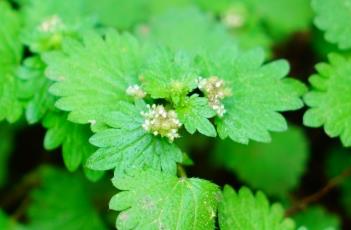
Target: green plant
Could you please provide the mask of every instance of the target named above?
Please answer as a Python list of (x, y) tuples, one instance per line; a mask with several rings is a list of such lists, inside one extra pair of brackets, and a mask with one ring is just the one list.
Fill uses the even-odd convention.
[[(70, 0), (0, 0), (0, 229), (108, 229), (112, 227), (119, 229), (278, 229), (341, 229), (341, 216), (349, 215), (350, 187), (346, 177), (351, 174), (351, 167), (346, 147), (351, 146), (351, 60), (349, 54), (351, 29), (349, 24), (351, 0), (284, 0), (280, 1), (268, 0), (174, 0), (170, 1), (154, 0)], [(295, 51), (288, 46), (300, 38), (311, 48), (309, 59), (323, 63), (316, 66), (316, 73), (309, 78), (310, 90), (305, 78), (310, 66), (295, 67), (304, 61), (280, 58)], [(320, 166), (317, 145), (324, 140), (326, 173), (326, 187), (305, 198), (306, 193), (317, 188), (305, 186), (308, 175), (322, 177), (324, 171), (315, 170), (314, 165)], [(26, 139), (34, 142), (43, 137), (44, 154), (39, 157), (30, 150), (25, 158), (21, 153), (20, 136), (27, 131)], [(341, 205), (334, 208), (335, 213), (330, 213), (320, 199), (337, 186), (342, 196)], [(344, 148), (324, 137), (322, 133), (314, 134), (307, 127), (323, 127), (329, 137), (339, 137)], [(46, 151), (62, 152), (62, 155), (47, 154)], [(325, 40), (316, 31), (325, 32)], [(309, 107), (305, 112), (300, 110), (305, 104)], [(303, 122), (297, 120), (303, 112)], [(341, 13), (333, 17), (338, 8)]]

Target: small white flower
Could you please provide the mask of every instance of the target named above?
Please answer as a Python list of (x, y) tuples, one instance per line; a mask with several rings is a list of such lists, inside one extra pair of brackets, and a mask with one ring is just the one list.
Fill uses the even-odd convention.
[(135, 84), (136, 85), (132, 85), (128, 87), (126, 91), (127, 95), (131, 96), (137, 99), (141, 99), (145, 97), (146, 95), (146, 94), (143, 90), (139, 85)]
[(242, 27), (245, 23), (245, 15), (244, 10), (246, 9), (241, 9), (240, 7), (238, 8), (232, 8), (227, 11), (223, 16), (222, 18), (222, 22), (228, 27), (233, 29)]
[(63, 29), (65, 26), (63, 22), (59, 16), (55, 15), (53, 15), (45, 20), (39, 25), (38, 30), (42, 32), (46, 32), (51, 33), (56, 32)]
[(163, 137), (167, 137), (171, 143), (174, 139), (179, 138), (178, 130), (182, 125), (178, 119), (175, 111), (171, 110), (167, 111), (163, 105), (157, 105), (153, 104), (153, 106), (147, 105), (148, 112), (141, 112), (141, 115), (145, 118), (144, 122), (142, 126), (144, 130), (151, 133), (156, 136), (159, 135)]
[(216, 76), (211, 76), (210, 78), (206, 79), (199, 77), (197, 80), (197, 84), (199, 89), (205, 94), (208, 99), (209, 105), (217, 114), (221, 118), (226, 112), (224, 105), (222, 104), (222, 100), (226, 97), (231, 95), (231, 93), (230, 89), (225, 86), (225, 82), (221, 79), (220, 79)]

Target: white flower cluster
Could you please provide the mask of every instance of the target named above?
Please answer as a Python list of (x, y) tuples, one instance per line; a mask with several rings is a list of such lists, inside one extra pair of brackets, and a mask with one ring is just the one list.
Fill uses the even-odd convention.
[(157, 105), (153, 104), (152, 106), (148, 105), (148, 112), (141, 112), (141, 114), (145, 119), (145, 120), (142, 126), (145, 130), (155, 135), (159, 135), (163, 137), (167, 137), (171, 143), (176, 138), (180, 138), (178, 130), (182, 125), (178, 119), (175, 110), (166, 110), (163, 105)]
[(232, 28), (239, 28), (243, 26), (244, 22), (244, 21), (243, 17), (235, 12), (229, 12), (222, 18), (223, 22), (227, 27)]
[(230, 89), (225, 86), (225, 82), (221, 79), (220, 79), (216, 76), (211, 76), (210, 78), (206, 79), (200, 77), (197, 81), (198, 87), (206, 96), (208, 99), (210, 107), (216, 112), (219, 117), (222, 117), (225, 113), (226, 111), (224, 105), (222, 104), (222, 100), (226, 97), (231, 95), (231, 93)]
[(131, 96), (137, 99), (141, 99), (145, 97), (146, 95), (146, 94), (143, 90), (139, 85), (135, 84), (136, 85), (132, 85), (128, 87), (126, 91), (127, 95)]
[(38, 30), (42, 32), (53, 33), (63, 29), (65, 25), (64, 24), (60, 17), (56, 15), (53, 15), (45, 20), (39, 25)]

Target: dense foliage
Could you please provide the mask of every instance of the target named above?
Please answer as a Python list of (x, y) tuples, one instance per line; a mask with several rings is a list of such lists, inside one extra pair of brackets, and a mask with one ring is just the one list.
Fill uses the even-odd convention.
[(0, 0), (0, 230), (112, 229), (177, 229), (304, 230), (351, 229), (351, 152), (351, 52), (351, 0), (89, 0)]

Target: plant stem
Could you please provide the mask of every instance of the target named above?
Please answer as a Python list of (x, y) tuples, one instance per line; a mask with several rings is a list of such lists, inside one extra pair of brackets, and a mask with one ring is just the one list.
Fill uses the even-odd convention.
[(297, 202), (290, 208), (286, 211), (285, 215), (288, 216), (294, 215), (296, 213), (304, 209), (310, 204), (315, 202), (319, 200), (328, 193), (335, 188), (341, 184), (347, 177), (351, 176), (351, 167), (347, 167), (342, 173), (335, 177), (329, 180), (325, 186), (315, 193), (304, 198)]
[(185, 170), (183, 166), (179, 164), (178, 163), (177, 168), (178, 174), (180, 177), (187, 178), (187, 175)]
[(35, 170), (26, 176), (15, 186), (8, 192), (6, 193), (9, 195), (2, 197), (4, 198), (0, 200), (0, 207), (2, 208), (6, 208), (10, 206), (15, 203), (28, 192), (28, 190), (36, 186), (40, 181), (39, 174), (38, 176), (37, 170)]

